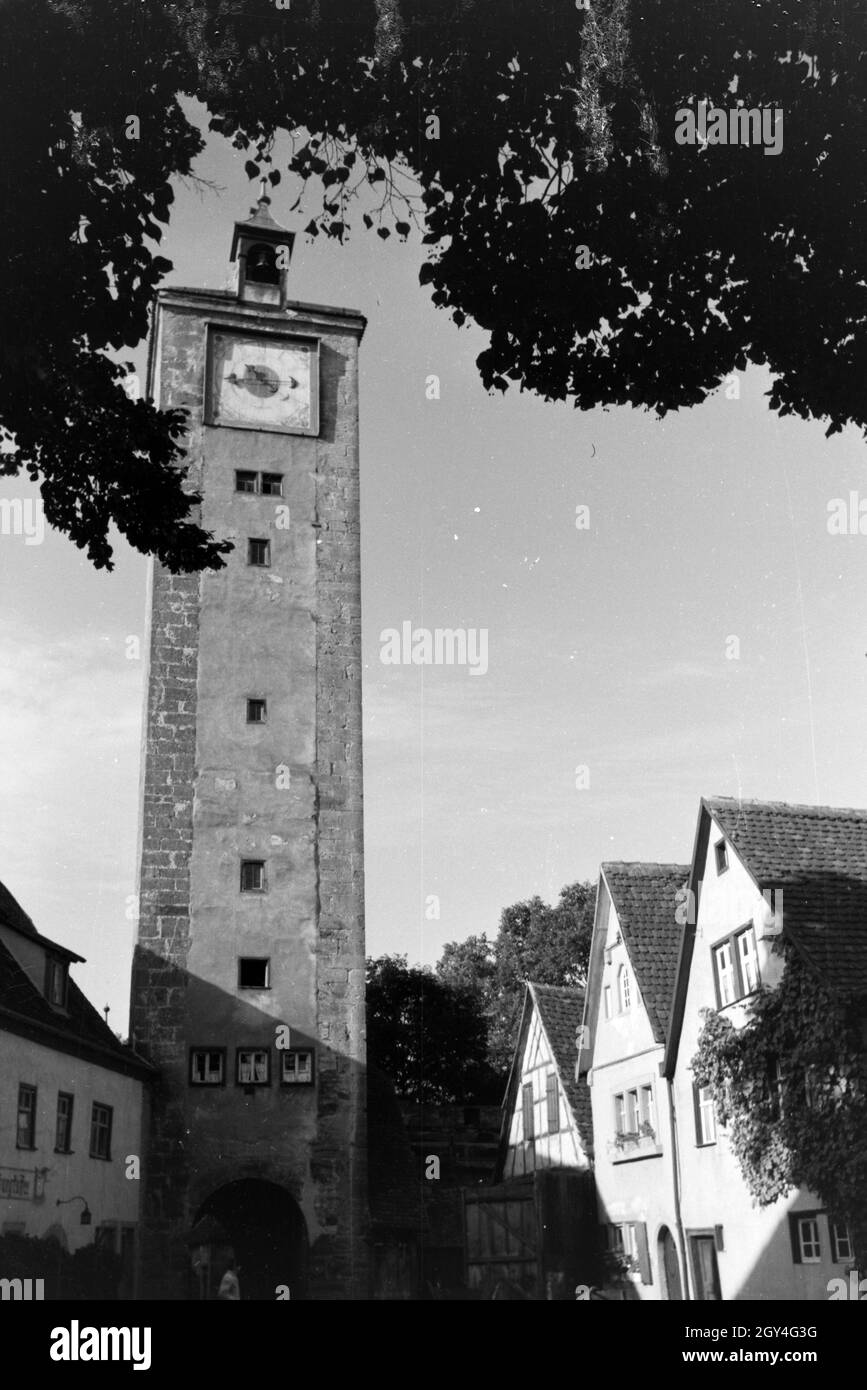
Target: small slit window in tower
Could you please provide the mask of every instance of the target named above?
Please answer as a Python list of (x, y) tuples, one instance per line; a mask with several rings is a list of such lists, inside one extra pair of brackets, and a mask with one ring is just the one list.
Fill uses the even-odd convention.
[(240, 988), (255, 989), (266, 989), (270, 987), (270, 963), (269, 958), (251, 958), (241, 957), (239, 961), (239, 973), (238, 982)]
[(266, 722), (267, 716), (267, 701), (263, 698), (254, 697), (247, 699), (247, 723), (254, 724), (261, 724)]
[(264, 861), (244, 860), (241, 864), (241, 879), (240, 886), (242, 892), (263, 892), (265, 888), (265, 866)]
[(270, 540), (257, 538), (249, 538), (248, 543), (248, 565), (266, 567), (270, 565)]

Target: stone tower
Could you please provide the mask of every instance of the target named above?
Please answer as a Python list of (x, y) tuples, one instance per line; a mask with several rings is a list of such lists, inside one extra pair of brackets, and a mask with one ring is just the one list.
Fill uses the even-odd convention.
[(149, 393), (162, 407), (187, 409), (189, 482), (201, 495), (202, 527), (235, 545), (224, 569), (187, 576), (153, 568), (143, 760), (138, 941), (133, 965), (131, 1023), (135, 1046), (158, 1067), (143, 1168), (142, 1269), (144, 1297), (213, 1297), (232, 1252), (240, 1266), (241, 1298), (363, 1298), (366, 1293), (364, 973), (357, 359), (366, 320), (355, 311), (297, 302), (286, 297), (293, 236), (273, 220), (264, 195), (248, 221), (235, 224), (231, 256), (237, 271), (234, 290), (166, 289), (157, 296), (150, 340)]

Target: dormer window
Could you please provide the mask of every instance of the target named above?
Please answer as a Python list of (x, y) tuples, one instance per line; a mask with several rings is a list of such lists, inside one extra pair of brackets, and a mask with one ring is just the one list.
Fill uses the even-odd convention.
[(45, 996), (51, 1006), (62, 1010), (66, 1008), (68, 979), (68, 967), (66, 961), (51, 955), (47, 955), (46, 960), (45, 987)]

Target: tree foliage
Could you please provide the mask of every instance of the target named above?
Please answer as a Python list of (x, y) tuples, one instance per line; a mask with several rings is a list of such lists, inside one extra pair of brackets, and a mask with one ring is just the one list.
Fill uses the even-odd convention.
[(762, 988), (751, 1002), (746, 1023), (738, 1028), (715, 1011), (707, 1010), (697, 1052), (691, 1063), (696, 1083), (711, 1088), (719, 1122), (729, 1127), (729, 1140), (750, 1191), (758, 1205), (768, 1205), (800, 1185), (811, 1189), (836, 1219), (847, 1222), (854, 1242), (856, 1260), (867, 1257), (867, 1066), (864, 1047), (864, 1002), (844, 998), (824, 987), (791, 945), (785, 946), (786, 968), (778, 988)]
[(595, 904), (595, 886), (588, 882), (577, 882), (562, 888), (557, 905), (550, 906), (537, 896), (503, 909), (497, 938), (490, 942), (484, 933), (459, 943), (446, 943), (436, 972), (442, 980), (476, 991), (488, 1023), (488, 1059), (491, 1066), (502, 1078), (507, 1074), (515, 1047), (526, 981), (557, 985), (581, 985), (586, 978)]
[[(108, 358), (142, 339), (150, 295), (169, 267), (154, 249), (169, 218), (172, 177), (188, 175), (202, 141), (176, 99), (183, 92), (206, 103), (213, 127), (249, 153), (248, 173), (282, 177), (271, 162), (278, 131), (292, 134), (287, 172), (301, 182), (300, 210), (309, 234), (345, 239), (351, 224), (405, 237), (417, 218), (430, 254), (420, 278), (459, 325), (471, 318), (490, 335), (478, 366), (489, 389), (516, 385), (582, 407), (627, 403), (664, 412), (700, 402), (730, 373), (755, 362), (770, 368), (772, 409), (825, 421), (830, 432), (865, 420), (865, 197), (864, 122), (867, 9), (838, 0), (720, 0), (711, 14), (688, 0), (596, 0), (586, 11), (564, 0), (296, 0), (286, 9), (240, 0), (7, 0), (0, 11), (0, 48), (5, 60), (0, 101), (7, 147), (2, 174), (0, 424), (17, 445), (2, 471), (27, 470), (42, 483), (46, 516), (101, 565), (111, 564), (110, 525), (176, 570), (219, 565), (225, 547), (197, 527), (194, 498), (184, 495), (182, 419), (124, 395), (121, 370)], [(674, 139), (676, 110), (703, 99), (720, 106), (775, 107), (784, 111), (784, 148), (776, 157), (756, 148), (678, 145)], [(131, 111), (141, 120), (141, 139), (125, 138)]]
[(462, 1103), (499, 1098), (491, 1095), (492, 1078), (486, 1063), (486, 1024), (476, 995), (472, 991), (446, 984), (425, 967), (408, 966), (406, 955), (387, 955), (367, 961), (367, 1031), (369, 1063), (389, 1076), (399, 1097), (421, 1103)]

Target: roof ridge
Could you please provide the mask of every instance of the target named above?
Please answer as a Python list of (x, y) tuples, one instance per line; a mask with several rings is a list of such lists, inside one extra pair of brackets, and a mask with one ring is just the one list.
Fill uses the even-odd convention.
[(740, 806), (757, 807), (772, 810), (781, 810), (802, 813), (830, 813), (838, 816), (843, 815), (867, 818), (867, 808), (845, 807), (833, 806), (826, 804), (800, 803), (764, 800), (756, 798), (746, 798), (722, 796), (708, 796), (703, 798), (705, 804), (711, 807), (718, 805), (735, 808)]

